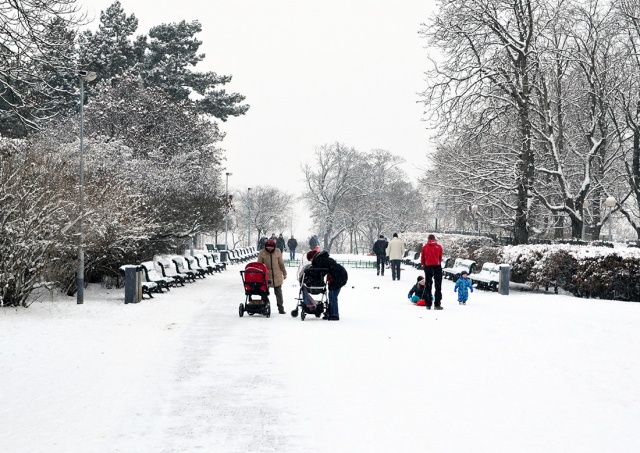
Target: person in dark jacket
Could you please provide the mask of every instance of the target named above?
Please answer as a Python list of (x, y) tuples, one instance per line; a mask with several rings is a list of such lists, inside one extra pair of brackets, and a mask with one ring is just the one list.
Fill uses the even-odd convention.
[[(434, 309), (438, 310), (442, 310), (441, 300), (442, 296), (441, 288), (442, 282), (442, 269), (441, 265), (443, 253), (441, 245), (436, 242), (435, 234), (429, 234), (427, 243), (423, 246), (421, 254), (421, 263), (425, 272), (426, 286), (431, 295), (432, 283), (435, 287), (434, 300)], [(426, 308), (431, 310), (431, 300), (426, 299)]]
[(258, 250), (262, 250), (264, 247), (267, 240), (266, 236), (263, 236), (259, 239), (258, 244)]
[(385, 239), (384, 235), (381, 234), (374, 244), (373, 247), (373, 252), (376, 256), (377, 274), (384, 276), (385, 263), (386, 259), (386, 250), (389, 242)]
[(283, 256), (284, 256), (285, 246), (285, 241), (282, 233), (280, 233), (276, 240), (276, 246), (280, 251)]
[(313, 250), (307, 253), (307, 257), (311, 262), (312, 267), (327, 270), (329, 313), (326, 319), (335, 321), (339, 320), (338, 296), (341, 289), (348, 281), (348, 274), (345, 268), (330, 257), (327, 251), (318, 252)]
[(295, 239), (293, 235), (292, 235), (290, 239), (287, 242), (287, 246), (289, 250), (290, 256), (290, 260), (294, 260), (295, 258), (295, 251), (297, 247), (298, 244), (296, 239)]
[(317, 250), (317, 249), (319, 246), (319, 241), (316, 235), (312, 235), (309, 240), (309, 246), (310, 250)]

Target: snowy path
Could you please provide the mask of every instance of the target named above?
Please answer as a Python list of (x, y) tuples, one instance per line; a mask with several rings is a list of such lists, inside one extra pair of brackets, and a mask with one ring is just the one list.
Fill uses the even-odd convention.
[[(0, 309), (0, 418), (0, 444), (6, 452), (301, 452), (508, 452), (640, 452), (640, 390), (638, 386), (640, 338), (640, 304), (587, 300), (550, 294), (513, 292), (509, 297), (476, 290), (465, 308), (456, 304), (451, 282), (444, 282), (445, 308), (441, 313), (412, 306), (405, 297), (418, 272), (409, 268), (399, 283), (368, 270), (350, 269), (350, 282), (340, 295), (341, 322), (326, 322), (312, 317), (303, 322), (288, 315), (238, 318), (237, 307), (244, 298), (237, 265), (227, 271), (136, 305), (122, 305), (122, 292), (89, 288), (84, 306), (53, 300), (37, 303), (27, 310)], [(284, 284), (286, 311), (292, 310), (297, 289), (291, 277)]]

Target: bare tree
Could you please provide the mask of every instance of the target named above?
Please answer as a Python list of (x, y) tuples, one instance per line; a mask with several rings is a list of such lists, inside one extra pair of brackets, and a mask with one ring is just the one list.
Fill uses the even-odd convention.
[[(84, 16), (79, 14), (80, 9), (75, 0), (14, 0), (0, 2), (0, 112), (5, 122), (13, 115), (26, 128), (36, 128), (40, 119), (52, 116), (51, 101), (52, 96), (64, 94), (65, 88), (54, 84), (53, 74), (68, 75), (72, 77), (75, 72), (75, 59), (66, 30), (74, 30), (84, 22)], [(8, 126), (3, 127), (6, 134)]]
[(355, 194), (359, 193), (367, 177), (360, 169), (362, 161), (358, 152), (354, 149), (339, 143), (324, 145), (316, 149), (314, 163), (304, 165), (307, 188), (302, 196), (307, 200), (309, 208), (322, 237), (322, 245), (324, 249), (330, 251), (333, 244), (350, 225), (348, 221), (350, 217), (347, 213), (348, 200), (352, 199)]
[(535, 40), (544, 24), (543, 18), (546, 13), (539, 0), (496, 1), (492, 0), (448, 0), (442, 2), (440, 9), (429, 24), (423, 26), (421, 33), (442, 54), (442, 62), (433, 61), (433, 68), (428, 74), (430, 87), (423, 93), (425, 105), (431, 106), (442, 131), (455, 130), (456, 123), (471, 114), (477, 114), (482, 107), (486, 110), (480, 115), (475, 115), (475, 119), (481, 119), (478, 128), (497, 118), (509, 115), (517, 126), (515, 130), (515, 148), (511, 150), (515, 157), (515, 171), (507, 207), (512, 212), (515, 243), (526, 243), (529, 236), (529, 208), (535, 168), (534, 152), (532, 146), (531, 90), (535, 75), (536, 45)]

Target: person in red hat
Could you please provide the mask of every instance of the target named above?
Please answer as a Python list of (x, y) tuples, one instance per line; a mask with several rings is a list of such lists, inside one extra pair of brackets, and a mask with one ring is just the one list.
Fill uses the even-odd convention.
[(278, 310), (280, 314), (284, 314), (285, 310), (283, 304), (282, 284), (287, 277), (287, 273), (281, 251), (276, 246), (275, 240), (270, 239), (265, 242), (265, 247), (259, 253), (257, 261), (266, 265), (268, 272), (269, 286), (273, 287), (276, 297)]

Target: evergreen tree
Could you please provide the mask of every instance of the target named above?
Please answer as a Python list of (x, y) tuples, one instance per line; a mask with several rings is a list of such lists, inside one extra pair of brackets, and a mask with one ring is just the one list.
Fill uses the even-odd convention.
[(224, 121), (230, 116), (244, 115), (250, 106), (239, 104), (246, 98), (238, 93), (228, 93), (223, 89), (217, 88), (230, 82), (232, 77), (228, 75), (220, 76), (213, 72), (201, 72), (193, 71), (194, 67), (205, 58), (205, 54), (197, 53), (202, 42), (194, 36), (202, 30), (202, 25), (197, 21), (188, 22), (182, 21), (178, 23), (164, 24), (152, 28), (149, 33), (149, 42), (142, 75), (146, 85), (160, 87), (176, 101), (187, 100), (192, 91), (203, 97), (195, 103), (202, 111)]
[(132, 14), (127, 16), (118, 0), (100, 14), (100, 24), (97, 32), (85, 31), (80, 41), (80, 64), (83, 70), (94, 71), (97, 75), (97, 80), (103, 79), (107, 80), (121, 76), (133, 68), (142, 59), (146, 45), (146, 36), (139, 36), (135, 41), (131, 39), (138, 27), (138, 19)]

